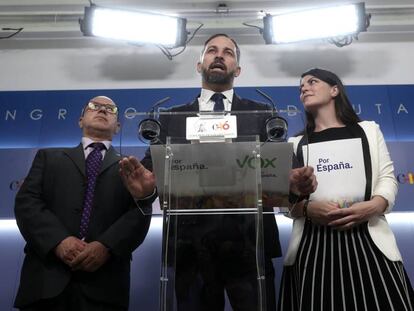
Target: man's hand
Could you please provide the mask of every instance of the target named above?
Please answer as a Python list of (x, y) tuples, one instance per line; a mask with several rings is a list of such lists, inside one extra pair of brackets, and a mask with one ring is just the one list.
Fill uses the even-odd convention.
[(87, 243), (84, 249), (70, 264), (73, 271), (80, 270), (88, 272), (93, 272), (100, 268), (109, 258), (110, 254), (107, 248), (101, 243), (97, 241), (90, 242), (92, 243)]
[(292, 169), (289, 178), (290, 187), (290, 191), (298, 195), (308, 195), (312, 193), (316, 190), (317, 186), (317, 182), (313, 167), (308, 166), (299, 168)]
[(135, 199), (145, 198), (153, 193), (155, 188), (155, 177), (153, 173), (145, 168), (134, 156), (124, 157), (119, 163), (120, 165), (120, 169), (119, 171), (122, 179), (125, 185), (131, 194)]
[(58, 244), (54, 250), (55, 255), (59, 258), (66, 264), (70, 266), (73, 259), (85, 249), (86, 243), (83, 241), (73, 236), (69, 236), (63, 240)]

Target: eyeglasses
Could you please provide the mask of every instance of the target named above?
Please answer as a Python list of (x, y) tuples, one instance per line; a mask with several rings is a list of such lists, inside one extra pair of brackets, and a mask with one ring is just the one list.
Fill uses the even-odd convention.
[(118, 107), (113, 105), (105, 104), (101, 104), (93, 102), (89, 102), (86, 108), (94, 111), (98, 111), (102, 108), (104, 108), (106, 112), (113, 114), (117, 114), (118, 110)]

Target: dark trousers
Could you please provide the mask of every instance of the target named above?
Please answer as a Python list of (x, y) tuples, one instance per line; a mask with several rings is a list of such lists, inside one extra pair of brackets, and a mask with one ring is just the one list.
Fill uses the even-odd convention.
[[(208, 278), (204, 277), (199, 277), (199, 282), (193, 282), (189, 287), (186, 279), (189, 275), (176, 275), (176, 289), (177, 311), (223, 311), (225, 306), (225, 294), (227, 294), (228, 299), (233, 311), (253, 311), (258, 310), (258, 293), (259, 295), (257, 277), (256, 273), (252, 271), (252, 273), (229, 278), (223, 277), (223, 272), (219, 272), (220, 275), (216, 274), (210, 274)], [(265, 298), (266, 306), (265, 311), (276, 311), (276, 306), (274, 276), (274, 271), (272, 261), (268, 260), (266, 265)], [(181, 288), (184, 284), (185, 288)]]
[(116, 306), (110, 305), (90, 299), (83, 294), (79, 284), (75, 281), (71, 281), (61, 294), (55, 297), (48, 299), (44, 299), (37, 302), (29, 306), (19, 309), (22, 311), (127, 311), (127, 308)]
[[(185, 216), (181, 218), (179, 229), (175, 246), (175, 294), (178, 311), (223, 311), (225, 306), (225, 295), (226, 293), (233, 311), (253, 311), (258, 310), (259, 302), (259, 292), (255, 243), (254, 217), (243, 215), (219, 215), (217, 216), (202, 216), (193, 218)], [(266, 311), (276, 311), (274, 277), (274, 270), (272, 260), (268, 255), (265, 259), (265, 280)]]

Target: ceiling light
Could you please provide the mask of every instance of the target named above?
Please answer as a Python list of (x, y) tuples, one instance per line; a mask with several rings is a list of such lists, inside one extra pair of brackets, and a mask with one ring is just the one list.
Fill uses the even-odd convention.
[(315, 9), (279, 15), (266, 15), (263, 19), (264, 26), (263, 33), (266, 44), (275, 44), (286, 43), (317, 39), (331, 38), (356, 35), (362, 31), (366, 31), (369, 24), (369, 20), (370, 16), (365, 14), (365, 7), (364, 3), (352, 4)]
[(184, 46), (187, 40), (186, 19), (158, 14), (147, 13), (136, 11), (124, 10), (99, 7), (93, 4), (89, 7), (85, 7), (84, 18), (80, 20), (81, 30), (84, 35), (114, 39), (137, 43), (157, 44), (170, 47), (175, 47)]

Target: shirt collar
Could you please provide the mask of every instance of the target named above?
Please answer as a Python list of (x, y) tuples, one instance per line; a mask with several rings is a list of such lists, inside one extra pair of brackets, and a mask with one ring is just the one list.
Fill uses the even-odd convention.
[[(97, 141), (94, 141), (88, 137), (82, 137), (82, 140), (81, 140), (83, 147), (84, 150), (86, 150), (90, 144), (95, 142)], [(106, 148), (107, 151), (111, 146), (111, 141), (106, 140), (104, 141), (98, 141), (104, 144)]]
[[(216, 92), (206, 89), (202, 89), (201, 92), (199, 99), (198, 97), (199, 107), (200, 111), (209, 111), (213, 110), (214, 104), (215, 103), (210, 102), (210, 99)], [(223, 92), (221, 92), (225, 97), (224, 101), (225, 109), (226, 110), (231, 110), (231, 104), (233, 100), (234, 93), (234, 89), (230, 89)]]

